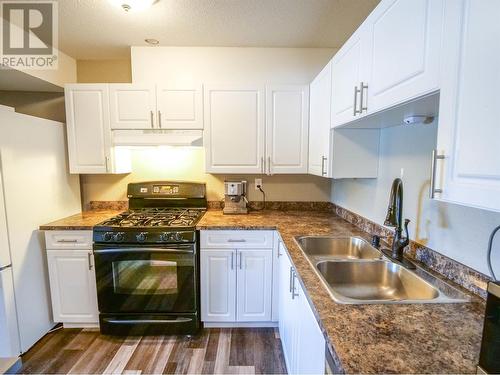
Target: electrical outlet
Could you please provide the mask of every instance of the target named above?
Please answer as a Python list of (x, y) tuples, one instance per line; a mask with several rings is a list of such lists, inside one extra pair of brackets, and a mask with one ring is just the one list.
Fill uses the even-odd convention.
[(259, 190), (258, 186), (260, 185), (261, 188), (263, 188), (262, 183), (262, 179), (260, 178), (256, 178), (255, 181), (255, 190)]

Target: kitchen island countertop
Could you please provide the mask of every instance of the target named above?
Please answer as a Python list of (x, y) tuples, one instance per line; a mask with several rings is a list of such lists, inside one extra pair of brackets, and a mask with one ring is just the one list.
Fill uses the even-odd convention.
[(294, 240), (294, 236), (311, 235), (358, 236), (368, 238), (366, 233), (331, 212), (305, 211), (266, 211), (254, 212), (247, 215), (223, 215), (221, 210), (208, 210), (196, 227), (201, 230), (248, 230), (259, 229), (278, 230), (283, 240), (314, 310), (318, 321), (328, 342), (330, 351), (339, 370), (348, 373), (475, 373), (479, 355), (484, 307), (484, 301), (472, 296), (472, 303), (436, 304), (412, 304), (348, 305), (335, 303)]

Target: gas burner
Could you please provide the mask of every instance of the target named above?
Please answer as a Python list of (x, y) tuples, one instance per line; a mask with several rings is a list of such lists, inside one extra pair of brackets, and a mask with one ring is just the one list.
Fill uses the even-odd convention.
[(203, 209), (168, 208), (148, 208), (146, 209), (142, 209), (130, 210), (99, 224), (99, 226), (114, 227), (191, 227), (195, 224), (204, 212)]

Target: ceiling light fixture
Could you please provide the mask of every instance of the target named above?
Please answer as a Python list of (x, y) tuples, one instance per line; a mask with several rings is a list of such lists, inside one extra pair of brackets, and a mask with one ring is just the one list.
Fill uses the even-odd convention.
[(158, 46), (159, 44), (159, 40), (151, 38), (146, 38), (144, 41), (150, 45), (153, 46)]
[(114, 5), (118, 7), (120, 7), (127, 12), (133, 12), (142, 11), (147, 9), (157, 0), (110, 0), (110, 2)]

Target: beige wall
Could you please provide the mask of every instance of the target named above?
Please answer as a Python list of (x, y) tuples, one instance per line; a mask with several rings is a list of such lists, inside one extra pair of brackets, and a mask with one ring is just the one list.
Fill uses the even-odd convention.
[(16, 112), (38, 117), (52, 120), (60, 122), (65, 122), (64, 93), (35, 92), (13, 91), (0, 91), (0, 104), (1, 104), (15, 108)]
[(304, 175), (276, 175), (272, 176), (250, 175), (213, 175), (204, 173), (204, 148), (166, 147), (154, 148), (132, 150), (132, 173), (125, 175), (84, 175), (80, 178), (85, 208), (91, 200), (126, 200), (126, 189), (129, 182), (157, 180), (178, 180), (202, 182), (207, 183), (208, 200), (218, 200), (223, 198), (223, 183), (225, 178), (232, 178), (248, 180), (249, 185), (249, 200), (262, 200), (262, 194), (254, 189), (254, 178), (263, 178), (263, 188), (266, 193), (268, 200), (299, 201), (330, 201), (330, 180), (319, 177)]
[(161, 82), (172, 84), (180, 84), (192, 82), (213, 83), (244, 83), (249, 82), (257, 84), (309, 84), (334, 55), (337, 49), (323, 48), (266, 48), (212, 47), (131, 47), (132, 75), (134, 82), (154, 83)]
[(77, 60), (77, 83), (129, 83), (132, 81), (131, 76), (131, 65), (130, 60)]

